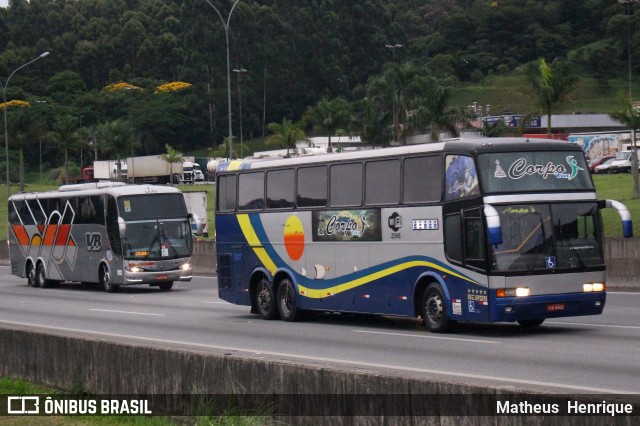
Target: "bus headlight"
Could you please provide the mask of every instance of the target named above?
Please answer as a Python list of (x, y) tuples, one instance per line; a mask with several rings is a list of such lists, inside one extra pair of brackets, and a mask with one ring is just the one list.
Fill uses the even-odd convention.
[(191, 264), (187, 262), (188, 263), (183, 264), (181, 267), (182, 270), (184, 271), (191, 270), (192, 268)]
[(135, 273), (142, 272), (143, 270), (143, 268), (137, 266), (133, 266), (131, 265), (125, 268), (125, 269), (131, 272)]
[(496, 291), (496, 295), (498, 298), (511, 297), (526, 297), (530, 295), (530, 288), (508, 288), (506, 289), (499, 289)]
[(586, 292), (600, 292), (605, 291), (606, 285), (603, 283), (587, 283), (583, 284), (583, 291)]

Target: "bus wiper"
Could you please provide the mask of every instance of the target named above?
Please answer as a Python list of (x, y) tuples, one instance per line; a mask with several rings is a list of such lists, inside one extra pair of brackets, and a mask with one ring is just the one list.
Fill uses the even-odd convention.
[[(161, 235), (162, 239), (172, 251), (174, 256), (179, 256), (178, 252), (167, 237), (165, 233), (165, 229), (164, 226), (161, 225)], [(162, 241), (160, 241), (161, 243), (161, 247), (162, 245)]]
[(540, 224), (540, 232), (537, 237), (535, 245), (536, 249), (533, 261), (532, 263), (528, 265), (527, 272), (531, 274), (534, 272), (536, 263), (539, 255), (543, 250), (544, 247), (540, 244), (546, 242), (546, 237), (543, 220), (541, 215), (537, 214)]

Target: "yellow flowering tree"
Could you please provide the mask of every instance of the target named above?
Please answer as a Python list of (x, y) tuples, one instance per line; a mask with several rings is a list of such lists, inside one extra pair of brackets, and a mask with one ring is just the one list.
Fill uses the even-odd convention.
[(106, 86), (102, 89), (105, 91), (110, 92), (114, 92), (122, 90), (141, 90), (143, 89), (139, 87), (125, 82), (117, 82), (119, 83), (114, 83)]
[(176, 81), (177, 82), (172, 82), (161, 85), (157, 87), (155, 93), (167, 93), (174, 92), (188, 88), (192, 86), (192, 84), (184, 82)]
[(21, 107), (30, 107), (31, 105), (29, 102), (21, 100), (10, 100), (12, 101), (8, 101), (5, 103), (0, 103), (0, 110), (14, 106)]

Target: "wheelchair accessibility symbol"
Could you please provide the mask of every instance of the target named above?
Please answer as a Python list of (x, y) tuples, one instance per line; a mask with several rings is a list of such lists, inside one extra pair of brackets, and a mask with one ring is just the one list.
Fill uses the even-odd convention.
[(545, 257), (545, 265), (547, 269), (552, 269), (556, 267), (556, 260), (555, 256), (547, 256), (549, 257)]

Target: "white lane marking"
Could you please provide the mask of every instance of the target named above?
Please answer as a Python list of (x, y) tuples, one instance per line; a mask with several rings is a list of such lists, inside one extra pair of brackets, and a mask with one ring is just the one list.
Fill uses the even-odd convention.
[(162, 317), (166, 316), (165, 314), (149, 313), (130, 311), (109, 310), (105, 309), (99, 309), (93, 308), (95, 309), (89, 309), (89, 311), (104, 312), (110, 313), (127, 314), (135, 315), (156, 316), (162, 316)]
[(110, 337), (124, 338), (134, 340), (175, 345), (184, 349), (185, 346), (223, 351), (233, 351), (252, 354), (272, 356), (278, 358), (286, 358), (317, 362), (326, 362), (349, 366), (378, 368), (428, 374), (461, 378), (469, 378), (515, 384), (541, 386), (589, 392), (612, 394), (640, 394), (640, 389), (632, 391), (565, 384), (561, 383), (537, 381), (503, 377), (499, 377), (450, 371), (436, 370), (403, 366), (337, 359), (304, 355), (231, 347), (162, 339), (151, 338), (119, 334), (41, 325), (0, 320), (0, 323), (23, 326), (36, 327), (66, 332), (82, 333)]
[(228, 305), (232, 306), (234, 305), (228, 302), (224, 302), (210, 301), (205, 301), (202, 303), (209, 304), (215, 304)]
[(397, 336), (402, 337), (407, 337), (427, 339), (433, 339), (448, 340), (468, 342), (479, 343), (483, 343), (496, 344), (503, 343), (498, 341), (485, 340), (473, 339), (460, 338), (439, 336), (425, 335), (411, 334), (399, 333), (383, 332), (363, 330), (351, 330), (354, 332), (358, 333), (375, 334)]
[(546, 322), (546, 324), (565, 325), (573, 325), (589, 327), (615, 328), (630, 329), (640, 329), (640, 326), (618, 325), (601, 324), (583, 323), (566, 322), (558, 321), (552, 321), (550, 322)]

